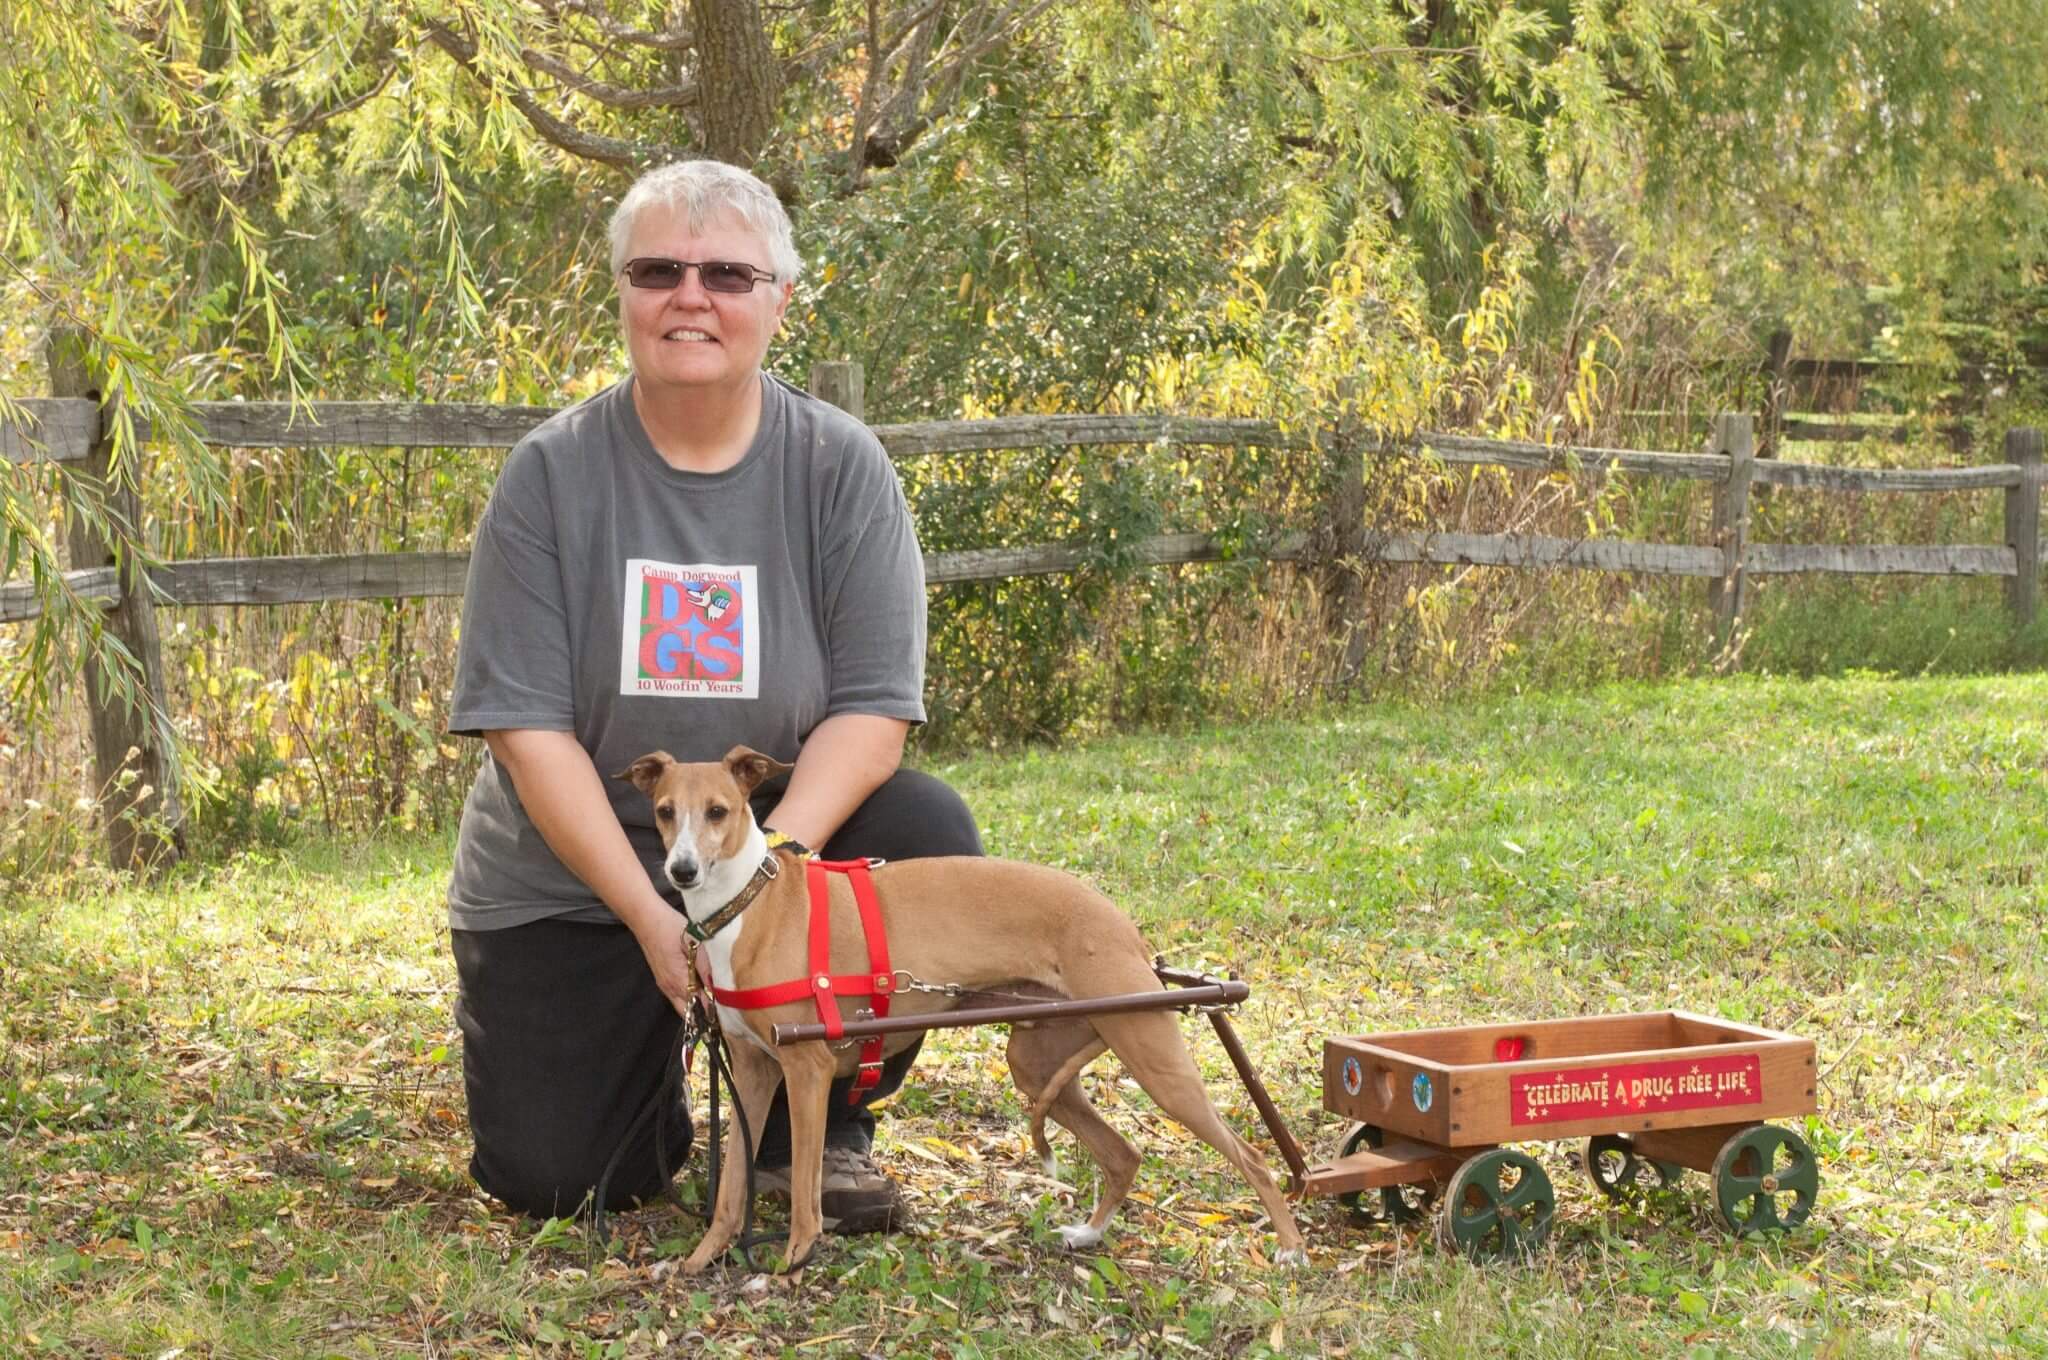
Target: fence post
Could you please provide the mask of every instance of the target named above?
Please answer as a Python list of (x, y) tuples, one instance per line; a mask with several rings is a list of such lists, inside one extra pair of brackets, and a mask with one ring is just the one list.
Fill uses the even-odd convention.
[(1355, 691), (1363, 670), (1367, 645), (1365, 561), (1367, 550), (1365, 456), (1370, 446), (1368, 428), (1347, 409), (1347, 414), (1320, 432), (1329, 445), (1325, 470), (1326, 484), (1321, 524), (1317, 526), (1316, 577), (1320, 592), (1325, 636), (1343, 641), (1337, 656), (1333, 687), (1340, 696)]
[(1713, 452), (1727, 455), (1730, 461), (1728, 477), (1715, 503), (1713, 519), (1714, 540), (1724, 554), (1721, 576), (1709, 581), (1709, 603), (1716, 616), (1716, 637), (1723, 647), (1733, 646), (1744, 611), (1747, 588), (1743, 563), (1749, 534), (1751, 484), (1754, 470), (1754, 420), (1750, 414), (1723, 414), (1716, 417)]
[(857, 419), (864, 419), (864, 369), (858, 361), (825, 361), (813, 364), (809, 381), (809, 393), (845, 411)]
[(2005, 458), (2020, 468), (2020, 484), (2006, 489), (2005, 504), (2006, 541), (2016, 555), (2016, 575), (2007, 582), (2007, 598), (2018, 628), (2027, 628), (2036, 618), (2040, 596), (2041, 508), (2043, 481), (2043, 433), (2036, 428), (2009, 429), (2005, 437)]
[(1761, 459), (1780, 456), (1785, 408), (1789, 394), (1786, 376), (1792, 341), (1791, 330), (1781, 327), (1770, 334), (1764, 376), (1761, 443), (1757, 454)]
[[(95, 660), (88, 660), (84, 693), (94, 745), (96, 778), (112, 864), (122, 869), (170, 863), (179, 855), (183, 813), (164, 733), (159, 727), (164, 691), (159, 634), (148, 585), (133, 553), (118, 553), (99, 530), (74, 513), (70, 518), (67, 545), (71, 570), (116, 566), (120, 600), (106, 612), (104, 628), (128, 650), (140, 666), (142, 690), (132, 705), (113, 692)], [(46, 354), (53, 396), (102, 401), (98, 435), (86, 459), (69, 475), (98, 484), (107, 517), (126, 524), (139, 539), (143, 523), (139, 499), (132, 488), (114, 486), (109, 474), (113, 447), (111, 411), (87, 362), (86, 336), (76, 329), (62, 328), (50, 333)], [(135, 777), (124, 789), (117, 781), (135, 751)]]

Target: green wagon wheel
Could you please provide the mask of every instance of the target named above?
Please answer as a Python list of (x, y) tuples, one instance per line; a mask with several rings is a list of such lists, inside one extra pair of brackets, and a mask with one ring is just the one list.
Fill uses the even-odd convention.
[(1440, 1229), (1441, 1241), (1478, 1262), (1533, 1253), (1546, 1237), (1555, 1211), (1555, 1196), (1549, 1177), (1531, 1156), (1511, 1149), (1493, 1149), (1468, 1159), (1452, 1177), (1444, 1197)]
[[(1404, 1225), (1424, 1219), (1437, 1196), (1437, 1188), (1432, 1182), (1386, 1187), (1374, 1192), (1347, 1191), (1337, 1197), (1347, 1210), (1354, 1225), (1369, 1228), (1385, 1224)], [(1384, 1131), (1376, 1126), (1362, 1123), (1354, 1126), (1341, 1148), (1340, 1157), (1348, 1157), (1363, 1147), (1381, 1148), (1385, 1141)]]
[(1771, 1229), (1788, 1230), (1800, 1226), (1810, 1214), (1817, 1196), (1819, 1173), (1813, 1153), (1803, 1138), (1791, 1130), (1765, 1124), (1753, 1126), (1729, 1138), (1717, 1156), (1713, 1172), (1715, 1202), (1723, 1220), (1737, 1236)]
[(1667, 1188), (1677, 1181), (1683, 1169), (1675, 1164), (1637, 1156), (1632, 1138), (1619, 1134), (1603, 1134), (1590, 1137), (1585, 1145), (1584, 1164), (1592, 1183), (1610, 1199), (1621, 1200), (1634, 1194)]

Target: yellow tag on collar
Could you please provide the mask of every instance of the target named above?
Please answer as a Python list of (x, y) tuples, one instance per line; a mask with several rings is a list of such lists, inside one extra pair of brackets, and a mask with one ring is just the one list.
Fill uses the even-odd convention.
[(771, 851), (781, 848), (788, 847), (801, 858), (808, 858), (812, 853), (810, 849), (786, 834), (776, 830), (764, 828), (767, 849)]

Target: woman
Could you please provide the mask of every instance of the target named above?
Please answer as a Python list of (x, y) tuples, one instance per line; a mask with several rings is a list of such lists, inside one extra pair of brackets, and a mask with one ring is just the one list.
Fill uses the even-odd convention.
[[(659, 873), (661, 850), (646, 800), (613, 774), (657, 747), (685, 760), (716, 759), (740, 742), (794, 764), (793, 774), (755, 794), (756, 817), (831, 858), (982, 853), (972, 816), (946, 785), (897, 766), (909, 726), (920, 721), (925, 615), (921, 556), (902, 492), (879, 444), (860, 422), (763, 374), (760, 364), (789, 304), (799, 264), (782, 207), (753, 175), (713, 161), (688, 161), (648, 173), (622, 199), (609, 231), (631, 376), (540, 425), (511, 452), (477, 531), (468, 580), (449, 730), (483, 737), (488, 750), (464, 810), (448, 897), (476, 1181), (494, 1196), (530, 1215), (569, 1215), (586, 1201), (626, 1127), (661, 1084), (691, 985), (680, 914)], [(873, 1118), (840, 1087), (827, 1133), (825, 1214), (843, 1233), (891, 1226), (898, 1199), (868, 1157)], [(679, 1159), (691, 1135), (680, 1103), (645, 1125), (612, 1174), (607, 1209), (650, 1199), (663, 1189), (657, 1138)], [(765, 1188), (786, 1187), (787, 1119), (779, 1097), (757, 1159)], [(914, 1052), (891, 1061), (870, 1101), (899, 1087)]]

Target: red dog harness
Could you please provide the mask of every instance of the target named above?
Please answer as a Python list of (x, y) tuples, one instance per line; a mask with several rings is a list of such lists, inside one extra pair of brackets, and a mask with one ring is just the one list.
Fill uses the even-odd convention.
[[(718, 1004), (745, 1011), (812, 1000), (829, 1040), (841, 1039), (844, 1030), (837, 1000), (841, 996), (872, 998), (871, 1009), (877, 1019), (889, 1016), (889, 998), (896, 988), (878, 901), (869, 869), (877, 862), (866, 859), (838, 862), (809, 859), (804, 863), (811, 908), (809, 922), (809, 973), (802, 978), (760, 987), (731, 989), (711, 988)], [(830, 964), (831, 940), (830, 890), (827, 874), (846, 874), (859, 912), (868, 955), (869, 971), (866, 975), (832, 975)], [(862, 1039), (857, 1070), (848, 1103), (855, 1104), (880, 1081), (883, 1036)]]

